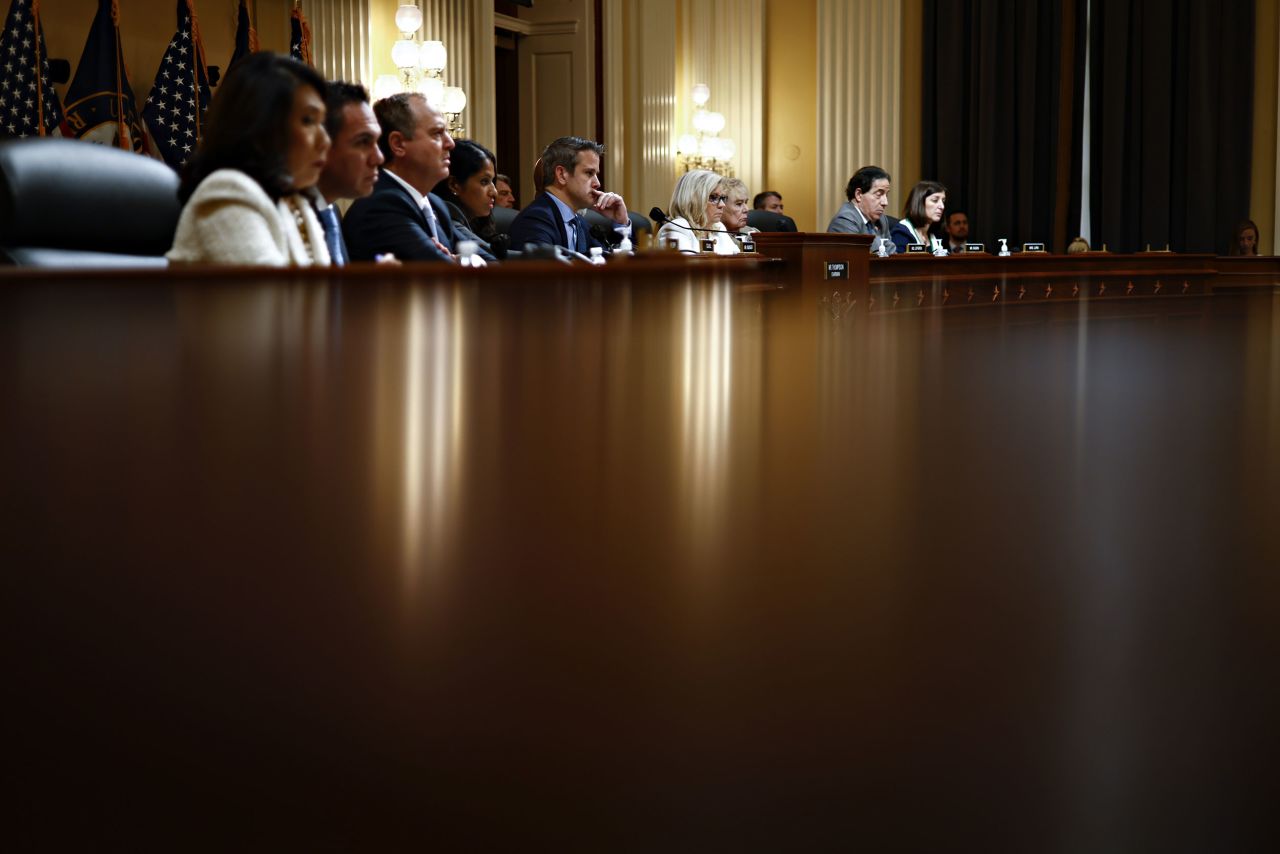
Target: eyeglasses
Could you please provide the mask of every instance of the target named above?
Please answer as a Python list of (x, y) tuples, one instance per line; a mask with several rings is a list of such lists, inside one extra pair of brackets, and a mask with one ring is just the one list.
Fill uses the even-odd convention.
[(730, 198), (726, 195), (722, 195), (713, 193), (708, 196), (708, 204), (718, 204), (727, 203)]

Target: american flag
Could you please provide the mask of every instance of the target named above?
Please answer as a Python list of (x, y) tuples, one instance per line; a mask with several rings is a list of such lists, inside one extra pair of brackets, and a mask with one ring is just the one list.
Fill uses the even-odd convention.
[(163, 57), (151, 91), (145, 102), (142, 113), (155, 148), (168, 165), (176, 169), (182, 166), (195, 150), (200, 140), (203, 119), (211, 97), (203, 44), (194, 10), (193, 0), (177, 0), (177, 29)]
[(63, 112), (57, 95), (50, 80), (46, 46), (40, 19), (40, 0), (12, 0), (0, 37), (0, 138), (23, 138), (40, 135), (62, 135)]

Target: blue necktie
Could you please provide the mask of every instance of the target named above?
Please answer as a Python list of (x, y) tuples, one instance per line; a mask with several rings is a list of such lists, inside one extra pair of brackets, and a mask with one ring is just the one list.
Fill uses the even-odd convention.
[(323, 228), (326, 244), (330, 253), (332, 265), (341, 266), (348, 264), (348, 257), (341, 231), (340, 223), (335, 208), (331, 205), (318, 211), (318, 217)]

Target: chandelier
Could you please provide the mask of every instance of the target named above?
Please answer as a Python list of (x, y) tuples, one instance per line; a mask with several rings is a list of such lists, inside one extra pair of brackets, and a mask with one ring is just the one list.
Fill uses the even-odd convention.
[(442, 76), (448, 57), (445, 45), (439, 40), (418, 41), (418, 34), (423, 22), (423, 13), (417, 4), (405, 2), (400, 5), (395, 14), (395, 23), (401, 37), (392, 45), (391, 58), (400, 73), (381, 75), (374, 82), (374, 99), (381, 99), (400, 92), (418, 92), (445, 116), (451, 136), (461, 136), (466, 132), (460, 118), (468, 100), (462, 87), (448, 85)]
[(730, 178), (733, 174), (732, 160), (736, 149), (733, 139), (718, 136), (725, 126), (725, 118), (722, 113), (709, 111), (705, 107), (710, 98), (710, 87), (704, 83), (699, 83), (692, 88), (692, 98), (695, 108), (692, 118), (694, 133), (686, 133), (678, 138), (676, 152), (677, 160), (684, 170), (706, 169)]

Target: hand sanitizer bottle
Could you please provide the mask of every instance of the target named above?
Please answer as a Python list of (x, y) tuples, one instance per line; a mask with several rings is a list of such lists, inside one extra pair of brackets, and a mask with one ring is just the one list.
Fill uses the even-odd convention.
[(606, 262), (603, 254), (603, 250), (600, 246), (590, 247), (590, 260), (593, 265), (604, 265)]
[(630, 238), (624, 236), (614, 250), (614, 255), (629, 255), (633, 254), (633, 246)]

